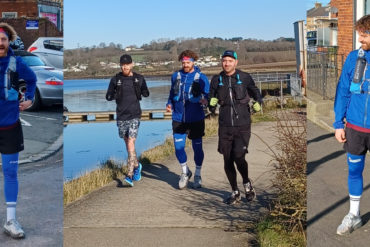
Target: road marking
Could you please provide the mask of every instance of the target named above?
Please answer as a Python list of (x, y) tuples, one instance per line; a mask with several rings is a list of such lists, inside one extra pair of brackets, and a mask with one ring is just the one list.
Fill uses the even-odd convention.
[(46, 117), (38, 116), (35, 115), (22, 113), (21, 115), (24, 116), (28, 116), (38, 118), (49, 120), (53, 120), (54, 121), (58, 120), (58, 119)]
[(20, 117), (21, 124), (24, 126), (28, 126), (32, 127), (32, 125), (28, 122), (21, 118)]

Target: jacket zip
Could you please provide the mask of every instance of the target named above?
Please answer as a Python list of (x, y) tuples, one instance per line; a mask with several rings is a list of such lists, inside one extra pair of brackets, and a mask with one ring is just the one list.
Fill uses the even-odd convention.
[(184, 121), (183, 122), (187, 121), (186, 120), (186, 116), (185, 101), (185, 93), (186, 83), (188, 75), (188, 72), (185, 77), (185, 79), (183, 85), (183, 89), (182, 94), (183, 92), (183, 107), (184, 119), (183, 117)]
[(369, 94), (369, 81), (366, 80), (366, 74), (368, 65), (367, 63), (365, 69), (364, 73), (365, 77), (364, 75), (365, 79), (363, 80), (368, 82), (367, 88), (368, 87), (367, 91), (367, 95), (365, 104), (364, 121), (364, 125), (363, 125), (366, 129), (367, 113), (367, 109)]
[(231, 114), (231, 125), (234, 126), (233, 115), (233, 98), (232, 93), (231, 80), (231, 76), (227, 77), (229, 78), (229, 94), (231, 102), (230, 106), (231, 110), (230, 108), (231, 112), (230, 110)]
[[(367, 111), (368, 101), (369, 95), (369, 91), (367, 93), (367, 94), (365, 106), (365, 110), (364, 115), (365, 113), (364, 118), (364, 128), (367, 128), (366, 124), (367, 118)], [(370, 87), (368, 83), (368, 90), (370, 89)], [(369, 81), (367, 82), (369, 83)]]

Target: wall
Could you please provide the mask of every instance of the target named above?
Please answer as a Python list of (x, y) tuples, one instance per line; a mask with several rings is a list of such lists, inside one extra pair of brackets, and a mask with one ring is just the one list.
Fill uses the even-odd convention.
[[(59, 31), (55, 25), (47, 19), (45, 18), (26, 18), (8, 19), (0, 18), (0, 22), (5, 22), (11, 25), (16, 31), (18, 35), (22, 40), (26, 49), (39, 37), (62, 37), (63, 33)], [(29, 20), (39, 20), (39, 28), (35, 30), (27, 30), (26, 27), (26, 21)]]

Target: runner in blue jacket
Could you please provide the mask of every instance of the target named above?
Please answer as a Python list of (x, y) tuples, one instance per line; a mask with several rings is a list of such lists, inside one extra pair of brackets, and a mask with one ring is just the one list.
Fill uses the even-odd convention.
[(192, 141), (192, 145), (194, 152), (194, 159), (196, 166), (193, 188), (200, 188), (202, 183), (201, 174), (201, 169), (204, 157), (202, 146), (202, 138), (204, 134), (205, 125), (204, 120), (205, 116), (203, 106), (207, 106), (207, 101), (209, 90), (209, 82), (207, 78), (194, 63), (198, 58), (197, 54), (189, 50), (185, 50), (179, 55), (179, 59), (182, 63), (182, 69), (174, 73), (171, 78), (171, 88), (166, 109), (168, 112), (172, 111), (172, 121), (173, 133), (176, 156), (182, 168), (182, 173), (179, 182), (179, 189), (185, 189), (192, 174), (187, 165), (187, 158), (185, 150), (185, 143), (187, 135)]
[[(356, 29), (359, 35), (359, 41), (361, 44), (361, 48), (352, 52), (347, 56), (337, 88), (334, 106), (335, 116), (335, 121), (333, 125), (335, 129), (335, 137), (340, 143), (344, 143), (344, 148), (347, 153), (347, 160), (349, 173), (348, 176), (348, 183), (350, 202), (350, 208), (349, 212), (344, 218), (342, 222), (337, 229), (337, 234), (341, 235), (350, 233), (357, 228), (363, 225), (360, 214), (360, 200), (363, 190), (363, 179), (362, 174), (365, 162), (365, 156), (370, 147), (370, 65), (370, 14), (359, 19), (356, 24)], [(343, 120), (346, 119), (346, 124)]]
[[(0, 150), (2, 161), (2, 168), (4, 176), (4, 191), (7, 208), (7, 219), (4, 228), (5, 233), (9, 234), (12, 238), (22, 238), (26, 236), (15, 216), (15, 212), (18, 190), (18, 181), (17, 176), (19, 152), (24, 149), (22, 129), (19, 117), (19, 112), (25, 110), (32, 104), (37, 80), (34, 72), (23, 62), (21, 57), (15, 57), (12, 50), (9, 46), (9, 42), (16, 39), (16, 33), (12, 27), (5, 23), (0, 23)], [(18, 82), (20, 79), (24, 80), (27, 88), (24, 101), (19, 102), (18, 92), (19, 88)]]

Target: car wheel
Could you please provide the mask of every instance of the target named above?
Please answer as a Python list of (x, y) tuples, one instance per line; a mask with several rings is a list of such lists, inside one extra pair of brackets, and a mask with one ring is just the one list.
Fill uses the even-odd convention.
[[(40, 107), (41, 103), (40, 95), (37, 88), (36, 87), (35, 94), (33, 102), (30, 107), (25, 110), (27, 111), (34, 111), (38, 109)], [(19, 86), (19, 96), (18, 98), (20, 102), (24, 101), (25, 99), (26, 87), (26, 83), (21, 83)]]

